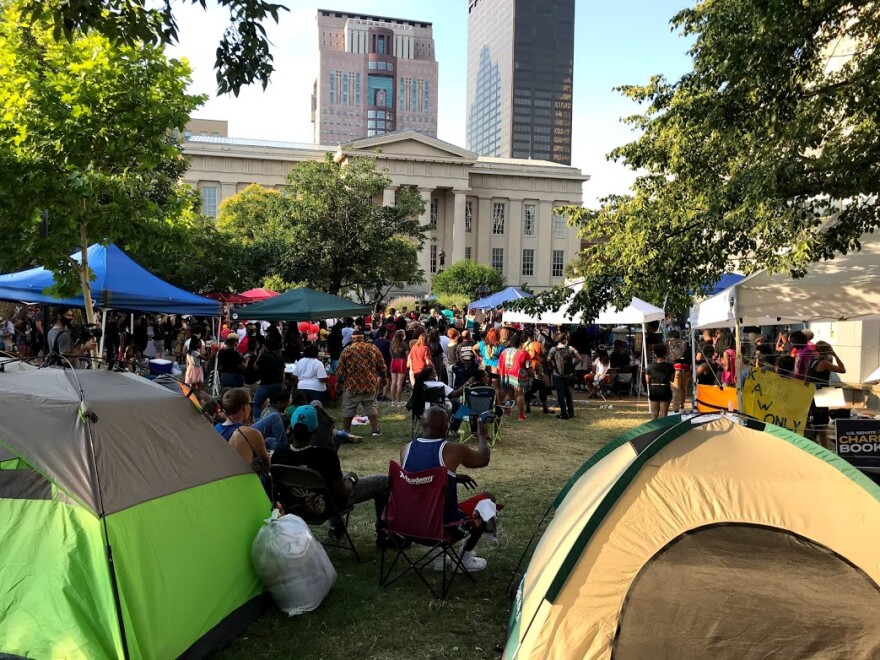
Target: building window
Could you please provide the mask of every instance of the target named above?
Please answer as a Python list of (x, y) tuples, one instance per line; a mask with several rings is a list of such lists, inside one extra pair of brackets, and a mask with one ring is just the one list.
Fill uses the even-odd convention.
[(551, 277), (556, 278), (563, 276), (564, 266), (565, 261), (564, 258), (564, 250), (553, 250), (552, 254)]
[(504, 260), (504, 248), (492, 248), (491, 255), (491, 267), (495, 269), (498, 273), (503, 274)]
[(424, 106), (424, 112), (429, 112), (429, 81), (425, 80), (424, 83), (424, 100), (423, 98)]
[(465, 249), (465, 259), (470, 260), (471, 260), (472, 256), (472, 249), (470, 246), (466, 246)]
[(438, 226), (439, 206), (439, 198), (432, 198), (430, 201), (430, 213), (429, 230), (436, 230)]
[(564, 216), (554, 212), (553, 217), (553, 238), (567, 238), (567, 222)]
[(217, 214), (217, 186), (201, 186), (202, 214), (208, 217), (216, 218)]
[(415, 80), (413, 80), (410, 85), (411, 89), (411, 111), (418, 111), (417, 105), (418, 101), (417, 90), (417, 85)]
[(375, 70), (377, 67), (377, 63), (374, 61), (369, 61), (368, 64), (368, 69), (370, 69)]
[(522, 254), (522, 264), (521, 275), (524, 277), (532, 277), (534, 274), (534, 249), (523, 249)]
[(401, 77), (399, 80), (399, 92), (398, 96), (399, 100), (399, 109), (404, 112), (405, 108), (405, 78)]
[(359, 107), (361, 104), (361, 74), (356, 72), (355, 77), (355, 105)]
[(504, 235), (505, 215), (505, 203), (501, 202), (495, 202), (493, 205), (493, 216), (492, 235)]
[(329, 101), (330, 105), (335, 104), (335, 71), (329, 71)]
[(343, 74), (342, 83), (342, 105), (348, 105), (349, 97), (349, 75), (347, 72)]
[(535, 236), (536, 212), (536, 204), (525, 203), (523, 207), (523, 236)]
[(385, 37), (380, 35), (377, 39), (377, 51), (380, 55), (385, 53)]
[(430, 273), (434, 274), (437, 272), (438, 252), (437, 245), (433, 243), (430, 247)]
[(473, 206), (471, 201), (466, 201), (465, 206), (465, 233), (472, 233), (473, 223)]

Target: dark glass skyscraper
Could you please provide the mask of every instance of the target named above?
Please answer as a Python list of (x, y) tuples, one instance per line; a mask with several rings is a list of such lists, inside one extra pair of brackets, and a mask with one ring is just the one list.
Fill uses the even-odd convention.
[(467, 147), (481, 155), (546, 160), (567, 164), (571, 163), (572, 99), (575, 0), (469, 0), (468, 38)]

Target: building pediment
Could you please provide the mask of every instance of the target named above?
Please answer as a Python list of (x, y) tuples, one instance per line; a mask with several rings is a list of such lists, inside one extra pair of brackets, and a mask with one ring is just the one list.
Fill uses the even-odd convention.
[(381, 154), (382, 158), (430, 161), (439, 162), (474, 163), (478, 158), (477, 154), (447, 142), (412, 131), (402, 131), (358, 140), (340, 147), (336, 157), (338, 162), (350, 156), (367, 155), (373, 156)]

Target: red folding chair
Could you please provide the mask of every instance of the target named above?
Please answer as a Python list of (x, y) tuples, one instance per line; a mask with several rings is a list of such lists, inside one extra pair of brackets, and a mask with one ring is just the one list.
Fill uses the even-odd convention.
[[(380, 586), (386, 588), (410, 572), (414, 572), (437, 599), (446, 600), (457, 572), (463, 572), (472, 583), (475, 579), (464, 567), (455, 545), (463, 539), (456, 529), (461, 523), (444, 524), (443, 516), (448, 478), (446, 467), (441, 467), (415, 473), (408, 473), (394, 460), (389, 465), (389, 499), (382, 517), (385, 525), (380, 562)], [(433, 562), (441, 556), (444, 560), (439, 593), (424, 574), (424, 570), (433, 570)], [(394, 555), (386, 569), (387, 546), (393, 547)], [(395, 569), (402, 558), (407, 563), (396, 574)]]

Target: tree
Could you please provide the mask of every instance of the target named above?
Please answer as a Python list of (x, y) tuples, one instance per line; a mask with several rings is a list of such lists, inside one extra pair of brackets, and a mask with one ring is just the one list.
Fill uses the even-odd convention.
[(371, 259), (364, 270), (361, 282), (354, 288), (361, 304), (373, 306), (382, 302), (392, 288), (400, 288), (425, 282), (418, 260), (418, 250), (414, 241), (398, 236), (393, 236), (380, 247), (375, 259)]
[(674, 16), (671, 25), (694, 39), (693, 70), (672, 84), (659, 75), (643, 86), (622, 86), (622, 93), (646, 107), (643, 113), (626, 120), (642, 133), (638, 139), (613, 151), (609, 157), (639, 172), (631, 195), (607, 197), (599, 210), (567, 208), (583, 239), (594, 241), (571, 266), (569, 274), (585, 276), (588, 284), (573, 306), (594, 313), (609, 302), (624, 303), (635, 295), (659, 300), (667, 294), (681, 307), (694, 292), (704, 292), (735, 265), (746, 273), (765, 268), (802, 277), (811, 263), (859, 248), (859, 236), (880, 224), (880, 70), (880, 10), (877, 3), (855, 3), (844, 0), (817, 0), (807, 3), (790, 0), (718, 0), (700, 2)]
[[(175, 44), (178, 39), (178, 28), (171, 6), (173, 0), (101, 0), (97, 1), (75, 0), (22, 0), (23, 14), (27, 20), (48, 25), (57, 41), (66, 38), (70, 43), (82, 33), (92, 31), (104, 35), (114, 44), (135, 47), (142, 43), (157, 46)], [(263, 23), (270, 17), (278, 24), (280, 12), (288, 10), (284, 6), (262, 0), (216, 0), (219, 5), (229, 9), (230, 23), (217, 48), (215, 66), (219, 94), (232, 92), (237, 96), (241, 87), (259, 81), (265, 90), (274, 69), (268, 41)], [(207, 0), (188, 0), (189, 3), (207, 9)]]
[(503, 275), (491, 267), (468, 259), (464, 259), (457, 262), (435, 275), (432, 281), (433, 292), (438, 295), (459, 296), (467, 296), (472, 300), (477, 296), (480, 285), (485, 286), (487, 290), (493, 292), (504, 288), (505, 282)]
[(421, 276), (416, 262), (407, 261), (413, 269), (410, 273), (401, 272), (402, 263), (394, 265), (393, 275), (386, 270), (388, 249), (396, 249), (396, 240), (407, 240), (417, 249), (424, 243), (424, 230), (418, 219), (424, 208), (424, 202), (416, 190), (404, 187), (399, 190), (394, 206), (381, 206), (374, 202), (391, 183), (389, 178), (376, 170), (375, 161), (369, 158), (353, 158), (340, 166), (329, 153), (324, 161), (307, 161), (296, 164), (288, 175), (285, 193), (280, 204), (280, 212), (269, 227), (270, 233), (285, 240), (283, 268), (299, 277), (285, 277), (285, 281), (303, 281), (311, 287), (336, 295), (359, 286), (386, 286), (389, 281), (412, 281)]
[[(162, 233), (193, 205), (193, 196), (177, 183), (185, 165), (178, 142), (170, 138), (171, 129), (183, 127), (202, 97), (186, 94), (190, 71), (186, 63), (166, 59), (161, 48), (145, 45), (134, 47), (113, 44), (105, 37), (94, 34), (75, 34), (70, 42), (56, 42), (47, 30), (26, 25), (15, 3), (5, 3), (0, 14), (0, 103), (4, 109), (0, 122), (0, 202), (0, 226), (7, 250), (51, 269), (58, 280), (57, 293), (64, 294), (80, 289), (85, 297), (88, 320), (94, 323), (86, 249), (93, 242), (137, 243)], [(76, 249), (83, 251), (82, 264), (68, 257)], [(48, 235), (41, 224), (41, 211), (48, 216)]]

